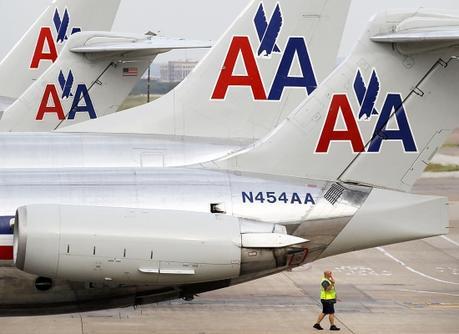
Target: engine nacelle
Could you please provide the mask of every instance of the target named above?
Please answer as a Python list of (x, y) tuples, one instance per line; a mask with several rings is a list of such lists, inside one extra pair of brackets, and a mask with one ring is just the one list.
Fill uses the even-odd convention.
[[(14, 229), (14, 253), (16, 266), (23, 271), (40, 276), (86, 282), (140, 283), (164, 285), (179, 285), (231, 279), (240, 276), (242, 265), (247, 249), (281, 249), (307, 240), (287, 235), (285, 229), (274, 224), (251, 223), (231, 216), (177, 211), (149, 210), (115, 208), (50, 205), (34, 205), (18, 208)], [(280, 261), (270, 261), (274, 264)]]

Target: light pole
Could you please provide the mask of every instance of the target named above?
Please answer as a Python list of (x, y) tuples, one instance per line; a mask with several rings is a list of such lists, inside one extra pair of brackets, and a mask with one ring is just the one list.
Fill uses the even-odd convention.
[(151, 63), (148, 68), (148, 72), (147, 85), (147, 103), (151, 102), (150, 101), (150, 97), (151, 81)]
[[(147, 103), (151, 102), (150, 101), (151, 87), (151, 65), (150, 63), (148, 67), (147, 78)], [(145, 35), (149, 36), (150, 40), (153, 36), (157, 36), (157, 34), (151, 31), (148, 31)]]

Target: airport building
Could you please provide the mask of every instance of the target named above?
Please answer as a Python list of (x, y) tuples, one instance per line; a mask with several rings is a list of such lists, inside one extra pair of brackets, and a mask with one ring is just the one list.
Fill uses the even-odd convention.
[(164, 82), (180, 82), (184, 80), (191, 72), (195, 68), (198, 63), (197, 61), (191, 61), (185, 60), (187, 61), (170, 61), (166, 64), (162, 64), (160, 70), (160, 80)]

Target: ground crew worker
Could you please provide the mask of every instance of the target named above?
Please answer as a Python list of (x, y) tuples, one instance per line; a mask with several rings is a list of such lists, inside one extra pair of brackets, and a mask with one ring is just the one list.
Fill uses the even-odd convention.
[(335, 280), (331, 271), (326, 271), (323, 278), (321, 282), (321, 301), (323, 309), (322, 313), (319, 316), (317, 322), (313, 327), (318, 330), (323, 330), (320, 324), (323, 319), (328, 315), (330, 323), (330, 331), (339, 331), (340, 329), (335, 324), (335, 320), (334, 313), (335, 315), (334, 304), (336, 303), (336, 299)]

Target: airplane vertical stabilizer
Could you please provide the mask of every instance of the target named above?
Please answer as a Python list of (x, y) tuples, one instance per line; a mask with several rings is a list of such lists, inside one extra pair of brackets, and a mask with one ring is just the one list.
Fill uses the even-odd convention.
[(243, 152), (237, 153), (228, 159), (209, 165), (238, 170), (345, 182), (406, 191), (410, 190), (440, 146), (459, 123), (459, 96), (458, 92), (459, 72), (459, 39), (443, 33), (459, 25), (459, 14), (423, 11), (413, 12), (395, 12), (379, 15), (372, 22), (350, 57), (271, 134)]
[(98, 119), (65, 128), (63, 131), (74, 132), (134, 133), (210, 137), (230, 139), (248, 138), (252, 139), (261, 138), (282, 121), (287, 111), (292, 109), (316, 89), (318, 84), (335, 68), (338, 50), (351, 0), (254, 0), (238, 18), (190, 75), (173, 91), (152, 103)]
[(82, 32), (69, 38), (58, 59), (10, 106), (5, 110), (0, 121), (0, 132), (48, 132), (67, 125), (85, 121), (116, 112), (154, 59), (159, 54), (167, 52), (173, 49), (194, 48), (207, 48), (212, 45), (208, 42), (192, 41), (181, 39), (171, 39), (164, 37), (137, 35), (106, 32)]
[(68, 0), (58, 0), (51, 3), (48, 7), (14, 47), (0, 63), (0, 96), (16, 99), (56, 60), (59, 52), (65, 43), (69, 36), (80, 31), (97, 30), (107, 31), (111, 29), (121, 0), (80, 0), (76, 1)]

